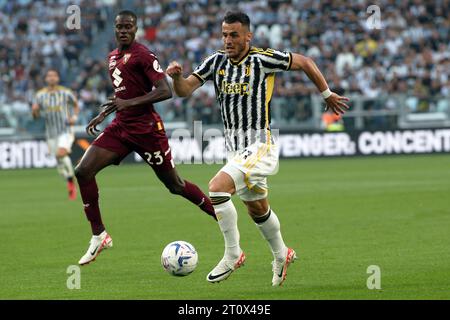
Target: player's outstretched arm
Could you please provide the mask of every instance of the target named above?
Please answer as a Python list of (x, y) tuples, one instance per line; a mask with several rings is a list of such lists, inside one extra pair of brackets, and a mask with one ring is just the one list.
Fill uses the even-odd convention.
[(329, 108), (337, 115), (345, 113), (350, 107), (345, 103), (349, 101), (348, 97), (341, 96), (337, 94), (330, 91), (327, 83), (323, 75), (315, 63), (312, 59), (296, 53), (292, 53), (292, 59), (291, 70), (302, 70), (308, 77), (316, 86), (319, 90), (324, 98), (328, 109)]
[(179, 63), (174, 61), (170, 63), (166, 71), (166, 75), (167, 73), (173, 80), (173, 85), (175, 93), (180, 97), (187, 97), (191, 95), (196, 89), (200, 87), (201, 83), (198, 78), (192, 75), (188, 76), (188, 78), (184, 78), (182, 74), (182, 67)]

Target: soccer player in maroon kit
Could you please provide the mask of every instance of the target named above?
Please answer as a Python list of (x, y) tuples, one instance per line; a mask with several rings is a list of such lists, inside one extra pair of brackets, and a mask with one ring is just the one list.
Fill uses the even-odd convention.
[(120, 12), (115, 19), (115, 35), (118, 47), (108, 55), (109, 71), (115, 93), (114, 97), (104, 104), (101, 113), (90, 122), (86, 128), (88, 133), (93, 134), (98, 131), (96, 127), (111, 113), (116, 112), (116, 117), (110, 125), (99, 135), (86, 152), (75, 170), (86, 215), (91, 225), (93, 235), (87, 252), (79, 261), (79, 265), (85, 265), (94, 260), (102, 250), (112, 246), (112, 239), (106, 231), (101, 218), (98, 201), (99, 196), (95, 176), (102, 169), (112, 164), (119, 164), (123, 158), (133, 151), (137, 152), (153, 169), (158, 177), (171, 193), (180, 195), (187, 199), (215, 218), (214, 210), (209, 198), (195, 185), (179, 177), (175, 168), (167, 138), (161, 118), (152, 104), (171, 98), (172, 93), (164, 72), (160, 66), (156, 56), (143, 45), (135, 41), (135, 36), (137, 29), (137, 17), (133, 12), (125, 10)]

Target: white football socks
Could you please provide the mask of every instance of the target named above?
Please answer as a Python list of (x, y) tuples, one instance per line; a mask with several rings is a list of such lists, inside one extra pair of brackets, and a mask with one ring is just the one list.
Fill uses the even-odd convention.
[(68, 155), (65, 156), (61, 158), (57, 158), (57, 169), (60, 174), (66, 179), (74, 176), (74, 171), (71, 159), (70, 158)]
[(63, 156), (63, 160), (62, 158), (66, 171), (67, 175), (66, 178), (73, 177), (74, 175), (74, 171), (72, 162), (70, 157), (68, 155), (64, 157)]
[(239, 240), (240, 236), (238, 228), (237, 223), (238, 218), (236, 209), (231, 199), (231, 194), (223, 192), (210, 192), (210, 197), (213, 204), (220, 229), (224, 237), (225, 243), (225, 258), (231, 260), (235, 260), (240, 257), (241, 251), (239, 244)]
[(282, 237), (280, 229), (280, 223), (278, 218), (274, 212), (269, 207), (269, 210), (265, 216), (269, 215), (268, 216), (267, 220), (261, 223), (255, 223), (260, 231), (263, 237), (267, 240), (273, 254), (274, 258), (278, 260), (278, 261), (282, 261), (286, 259), (287, 249)]

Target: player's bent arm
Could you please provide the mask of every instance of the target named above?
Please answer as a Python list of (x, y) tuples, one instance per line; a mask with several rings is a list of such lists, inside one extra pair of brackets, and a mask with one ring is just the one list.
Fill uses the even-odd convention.
[(169, 99), (172, 97), (172, 91), (168, 82), (165, 77), (155, 82), (155, 89), (145, 95), (124, 101), (128, 103), (127, 107), (131, 107), (155, 103)]
[(322, 92), (328, 89), (328, 85), (323, 75), (315, 63), (311, 58), (296, 53), (292, 53), (292, 59), (291, 70), (299, 70), (305, 72), (309, 79), (315, 84), (318, 89)]
[(178, 75), (180, 76), (173, 76), (173, 85), (175, 93), (180, 97), (187, 97), (191, 95), (194, 91), (200, 87), (202, 83), (201, 83), (199, 79), (193, 75), (190, 75), (186, 78), (182, 77), (184, 76)]

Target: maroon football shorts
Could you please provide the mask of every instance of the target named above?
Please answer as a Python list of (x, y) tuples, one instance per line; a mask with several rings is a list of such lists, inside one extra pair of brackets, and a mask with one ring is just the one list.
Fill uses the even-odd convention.
[(164, 130), (161, 130), (149, 133), (141, 134), (131, 134), (116, 124), (111, 124), (93, 141), (92, 145), (111, 151), (119, 155), (119, 159), (114, 163), (117, 165), (129, 154), (133, 151), (137, 152), (155, 171), (169, 171), (175, 167), (167, 137)]

